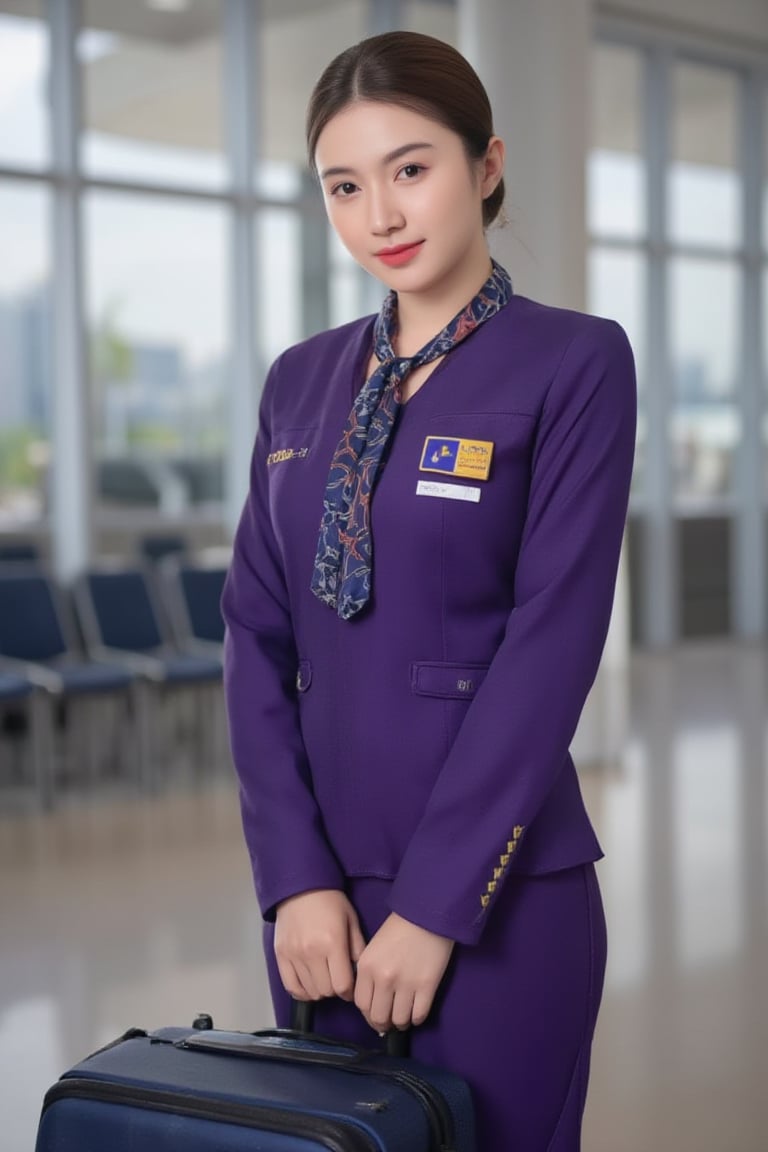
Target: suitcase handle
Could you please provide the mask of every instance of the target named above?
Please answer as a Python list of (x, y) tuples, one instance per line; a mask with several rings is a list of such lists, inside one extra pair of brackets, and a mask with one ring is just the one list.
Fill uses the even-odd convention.
[[(319, 1045), (332, 1046), (328, 1038), (302, 1034), (291, 1030), (274, 1029), (255, 1034), (242, 1034), (242, 1038), (235, 1042), (224, 1034), (210, 1032), (183, 1038), (175, 1042), (174, 1046), (183, 1050), (221, 1052), (232, 1055), (255, 1059), (280, 1060), (296, 1063), (315, 1063), (335, 1067), (345, 1067), (361, 1061), (368, 1053), (361, 1049), (335, 1044), (332, 1051), (323, 1051)], [(298, 1048), (299, 1043), (312, 1043), (312, 1048)], [(275, 1040), (288, 1042), (284, 1044), (274, 1043)]]
[[(312, 1034), (314, 1039), (314, 1026), (315, 1002), (292, 999), (291, 1012), (291, 1029), (302, 1034)], [(386, 1053), (390, 1056), (401, 1058), (408, 1057), (410, 1053), (410, 1029), (403, 1031), (392, 1029), (386, 1033)]]
[[(335, 1069), (347, 1069), (362, 1068), (374, 1053), (369, 1050), (327, 1038), (286, 1029), (276, 1029), (254, 1034), (243, 1034), (236, 1042), (228, 1038), (226, 1033), (209, 1032), (185, 1037), (173, 1043), (174, 1047), (187, 1051), (220, 1053), (250, 1059), (287, 1062), (304, 1065), (314, 1064)], [(282, 1044), (273, 1042), (276, 1040), (287, 1042)]]

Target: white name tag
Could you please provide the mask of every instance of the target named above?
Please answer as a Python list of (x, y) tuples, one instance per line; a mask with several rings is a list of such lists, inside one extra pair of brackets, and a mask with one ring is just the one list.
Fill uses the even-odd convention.
[(479, 502), (481, 497), (481, 491), (480, 487), (449, 484), (423, 480), (418, 480), (416, 494), (420, 495), (464, 501)]

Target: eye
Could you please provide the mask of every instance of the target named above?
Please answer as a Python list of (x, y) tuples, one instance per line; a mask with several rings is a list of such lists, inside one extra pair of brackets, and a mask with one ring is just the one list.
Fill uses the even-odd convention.
[(403, 177), (407, 180), (413, 179), (425, 170), (423, 165), (415, 163), (409, 163), (399, 170), (398, 177)]
[(333, 186), (330, 190), (330, 195), (344, 198), (350, 196), (357, 190), (357, 186), (353, 183), (349, 181), (345, 181)]

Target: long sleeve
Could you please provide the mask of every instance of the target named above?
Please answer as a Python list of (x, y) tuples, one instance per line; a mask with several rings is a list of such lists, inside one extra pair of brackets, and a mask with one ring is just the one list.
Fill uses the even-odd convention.
[(623, 330), (615, 322), (591, 319), (571, 340), (551, 381), (539, 419), (524, 530), (515, 573), (514, 605), (501, 643), (443, 765), (422, 818), (406, 850), (390, 898), (391, 909), (414, 923), (464, 943), (476, 943), (527, 834), (565, 764), (583, 705), (597, 673), (609, 623), (633, 464), (636, 415), (636, 385), (632, 352)]
[(280, 555), (270, 519), (266, 462), (270, 451), (270, 403), (281, 365), (279, 359), (269, 373), (261, 403), (259, 428), (252, 459), (250, 490), (235, 537), (233, 559), (221, 600), (226, 624), (224, 678), (233, 759), (239, 780), (243, 825), (261, 911), (266, 919), (273, 919), (277, 903), (293, 895), (314, 888), (343, 888), (343, 878), (337, 861), (327, 841), (312, 786), (299, 720), (296, 683), (298, 660)]

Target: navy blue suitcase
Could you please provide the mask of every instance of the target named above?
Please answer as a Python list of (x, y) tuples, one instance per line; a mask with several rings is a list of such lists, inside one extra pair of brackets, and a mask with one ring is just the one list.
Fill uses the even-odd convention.
[(474, 1123), (468, 1086), (454, 1075), (410, 1059), (362, 1049), (310, 1033), (275, 1029), (251, 1034), (214, 1030), (205, 1016), (192, 1028), (164, 1028), (150, 1034), (136, 1028), (67, 1071), (45, 1096), (35, 1152), (359, 1152), (475, 1152)]

